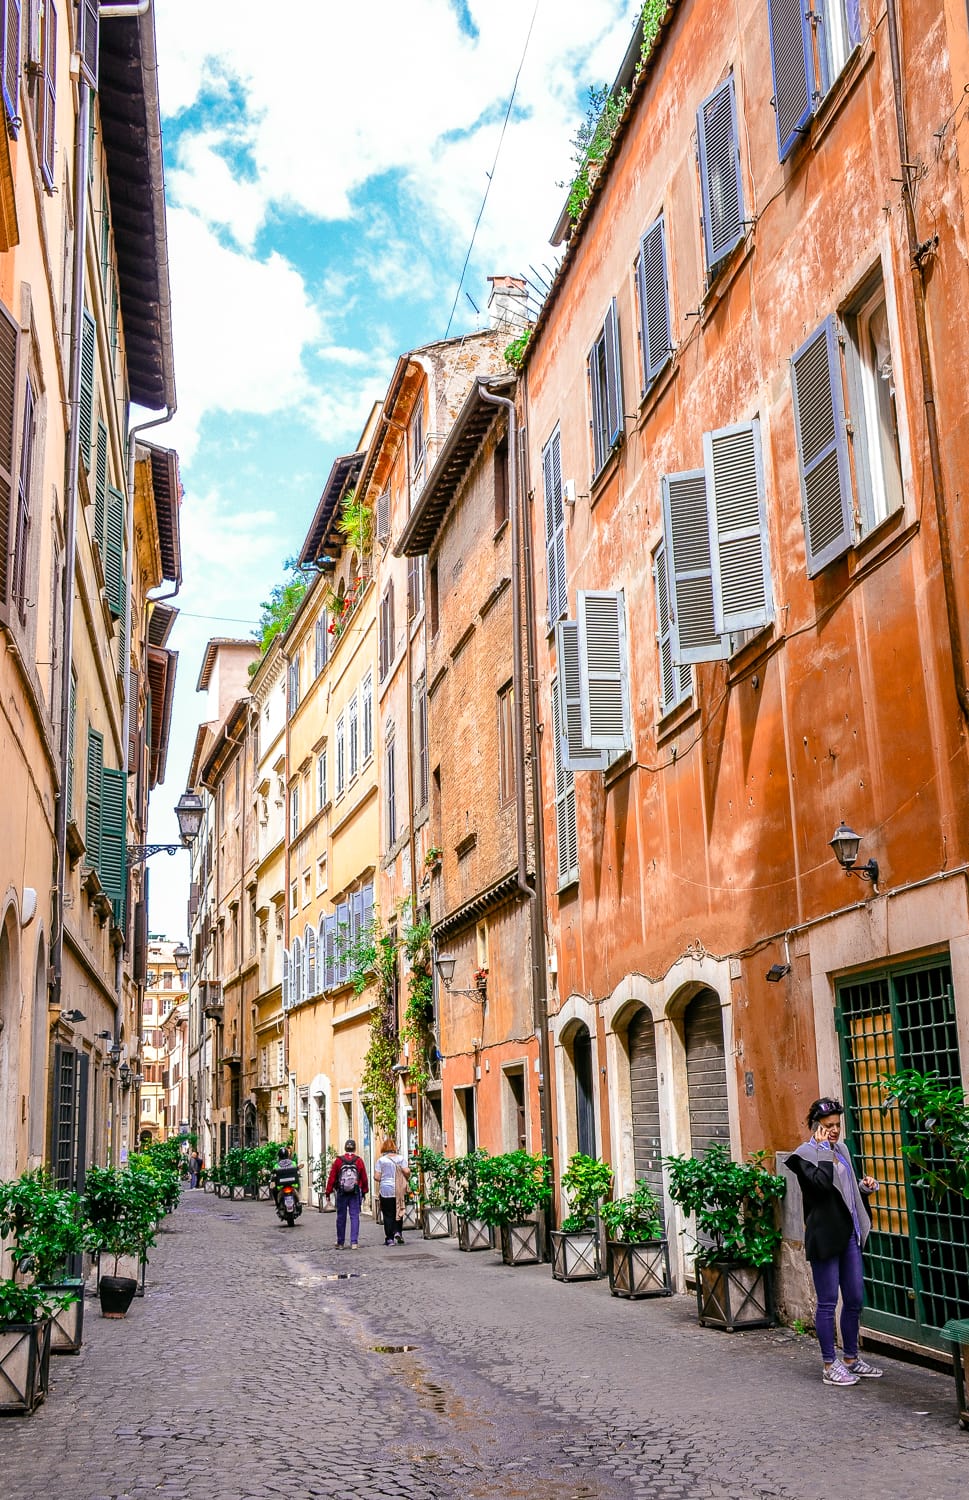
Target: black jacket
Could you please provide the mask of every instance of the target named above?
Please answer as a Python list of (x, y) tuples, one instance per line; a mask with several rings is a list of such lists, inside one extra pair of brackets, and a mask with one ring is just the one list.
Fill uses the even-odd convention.
[[(814, 1143), (807, 1143), (786, 1159), (785, 1164), (797, 1178), (802, 1192), (805, 1220), (804, 1244), (807, 1261), (824, 1260), (839, 1256), (850, 1242), (854, 1229), (851, 1211), (836, 1180), (834, 1162), (830, 1153), (810, 1149)], [(868, 1196), (863, 1190), (859, 1190), (858, 1206), (862, 1232), (862, 1243), (867, 1237), (871, 1222), (864, 1199)]]

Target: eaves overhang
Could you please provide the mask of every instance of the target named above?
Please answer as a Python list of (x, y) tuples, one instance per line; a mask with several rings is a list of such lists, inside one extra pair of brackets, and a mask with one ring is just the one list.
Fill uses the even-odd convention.
[(442, 917), (432, 928), (432, 935), (436, 942), (474, 923), (485, 913), (503, 905), (521, 893), (518, 885), (517, 874), (513, 872)]
[(182, 564), (180, 544), (179, 516), (181, 492), (177, 453), (172, 449), (139, 443), (139, 450), (145, 452), (150, 460), (162, 575), (164, 580), (180, 585), (182, 581)]
[(148, 624), (148, 641), (151, 646), (162, 647), (166, 645), (178, 615), (178, 609), (161, 600), (149, 600), (150, 612)]
[(118, 286), (123, 320), (130, 399), (152, 411), (176, 405), (162, 143), (153, 8), (142, 16), (109, 20), (100, 27), (99, 118), (107, 163), (112, 225), (118, 265)]
[(151, 733), (149, 767), (149, 785), (152, 789), (164, 781), (167, 764), (178, 653), (150, 645), (147, 648), (147, 674), (151, 697)]
[(224, 722), (216, 733), (214, 742), (200, 768), (200, 782), (210, 793), (214, 793), (221, 773), (233, 752), (239, 748), (240, 733), (245, 727), (250, 712), (250, 699), (245, 697), (236, 700)]
[(207, 643), (196, 687), (197, 692), (207, 691), (209, 687), (218, 652), (221, 647), (228, 647), (244, 646), (252, 648), (254, 658), (258, 656), (259, 650), (259, 642), (250, 638), (215, 637), (210, 639)]
[(347, 491), (357, 479), (365, 456), (363, 452), (338, 457), (333, 463), (298, 558), (299, 567), (312, 566), (324, 553), (329, 545), (340, 549), (344, 540), (334, 528), (340, 504)]
[(515, 388), (517, 376), (506, 375), (475, 382), (455, 420), (429, 474), (418, 500), (393, 550), (397, 557), (425, 555), (430, 551), (453, 499), (464, 480), (485, 436), (500, 414), (501, 408), (485, 400), (481, 393), (482, 385), (508, 396)]

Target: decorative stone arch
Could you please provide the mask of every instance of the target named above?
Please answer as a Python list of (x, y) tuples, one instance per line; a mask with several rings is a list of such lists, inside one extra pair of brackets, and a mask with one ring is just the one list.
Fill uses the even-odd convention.
[(593, 1155), (597, 1154), (602, 1140), (601, 1119), (601, 1095), (597, 1062), (597, 1006), (582, 995), (571, 995), (551, 1022), (552, 1033), (557, 1112), (558, 1162), (563, 1170), (572, 1155), (580, 1149), (578, 1119), (578, 1085), (580, 1081), (576, 1068), (576, 1043), (588, 1033), (591, 1053), (591, 1075), (588, 1081), (592, 1105)]
[(46, 935), (42, 927), (37, 937), (30, 1031), (31, 1035), (29, 1073), (30, 1087), (28, 1122), (28, 1165), (32, 1169), (42, 1166), (45, 1157), (47, 1109), (48, 1105), (48, 1078), (50, 1063), (50, 1036), (48, 1014), (48, 989), (47, 978), (48, 956)]
[(8, 890), (0, 910), (0, 1121), (5, 1122), (0, 1134), (0, 1179), (13, 1178), (17, 1172), (17, 1122), (20, 1113), (17, 1104), (19, 1085), (19, 1045), (22, 1004), (20, 921), (19, 906), (15, 891)]
[(606, 1029), (606, 1046), (613, 1165), (616, 1196), (631, 1192), (637, 1179), (635, 1155), (632, 1060), (630, 1038), (636, 1027), (651, 1022), (655, 1039), (660, 1136), (664, 1153), (669, 1150), (671, 1101), (669, 1083), (671, 1077), (668, 1030), (662, 999), (650, 981), (639, 975), (630, 975), (623, 979), (603, 1006)]

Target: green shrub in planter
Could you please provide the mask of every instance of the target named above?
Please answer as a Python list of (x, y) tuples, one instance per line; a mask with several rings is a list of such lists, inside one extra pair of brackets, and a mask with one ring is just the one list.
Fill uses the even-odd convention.
[(0, 1182), (0, 1239), (13, 1238), (11, 1255), (18, 1272), (31, 1275), (37, 1283), (58, 1283), (67, 1275), (67, 1261), (81, 1251), (83, 1240), (79, 1195), (72, 1191), (58, 1189), (49, 1174), (39, 1170), (25, 1173), (17, 1181)]
[(570, 1212), (563, 1220), (561, 1228), (567, 1234), (596, 1227), (600, 1202), (612, 1191), (613, 1171), (608, 1164), (580, 1153), (575, 1153), (562, 1177), (562, 1187), (567, 1196)]
[(0, 1412), (29, 1413), (45, 1398), (48, 1388), (51, 1345), (51, 1318), (72, 1300), (72, 1293), (41, 1292), (36, 1285), (27, 1286), (12, 1279), (0, 1280)]
[(454, 1165), (453, 1160), (446, 1157), (443, 1153), (428, 1147), (421, 1147), (414, 1152), (410, 1161), (420, 1175), (420, 1200), (424, 1207), (443, 1209), (450, 1207), (450, 1191)]
[(451, 1208), (458, 1217), (465, 1220), (483, 1220), (478, 1199), (478, 1181), (480, 1164), (488, 1158), (488, 1153), (481, 1147), (474, 1151), (451, 1160), (451, 1178), (449, 1186)]
[(663, 1228), (659, 1204), (651, 1186), (646, 1179), (640, 1179), (632, 1192), (619, 1199), (603, 1204), (600, 1211), (609, 1239), (616, 1242), (645, 1243), (663, 1238)]
[(670, 1295), (672, 1291), (668, 1246), (664, 1236), (659, 1203), (648, 1181), (642, 1178), (630, 1194), (602, 1205), (601, 1212), (607, 1235), (607, 1271), (612, 1295), (631, 1299)]
[(145, 1180), (145, 1175), (123, 1169), (92, 1166), (88, 1168), (82, 1202), (85, 1247), (91, 1254), (113, 1256), (115, 1276), (121, 1256), (130, 1255), (144, 1261), (148, 1249), (154, 1245), (158, 1201), (154, 1186)]
[(547, 1205), (552, 1195), (551, 1158), (520, 1151), (485, 1158), (477, 1167), (477, 1202), (480, 1219), (500, 1229), (502, 1256), (506, 1264), (528, 1264), (542, 1259), (538, 1224), (524, 1222), (531, 1214)]
[(24, 1325), (51, 1318), (55, 1312), (67, 1307), (77, 1297), (73, 1291), (58, 1292), (42, 1290), (33, 1284), (27, 1285), (12, 1279), (0, 1279), (0, 1326), (13, 1325)]

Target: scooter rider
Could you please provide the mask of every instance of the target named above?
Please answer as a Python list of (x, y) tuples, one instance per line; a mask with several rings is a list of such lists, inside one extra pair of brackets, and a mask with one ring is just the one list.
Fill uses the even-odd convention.
[(281, 1145), (279, 1149), (277, 1165), (272, 1174), (271, 1189), (274, 1202), (278, 1202), (278, 1190), (281, 1186), (292, 1184), (297, 1203), (299, 1203), (299, 1170), (296, 1162), (292, 1159), (288, 1145)]

